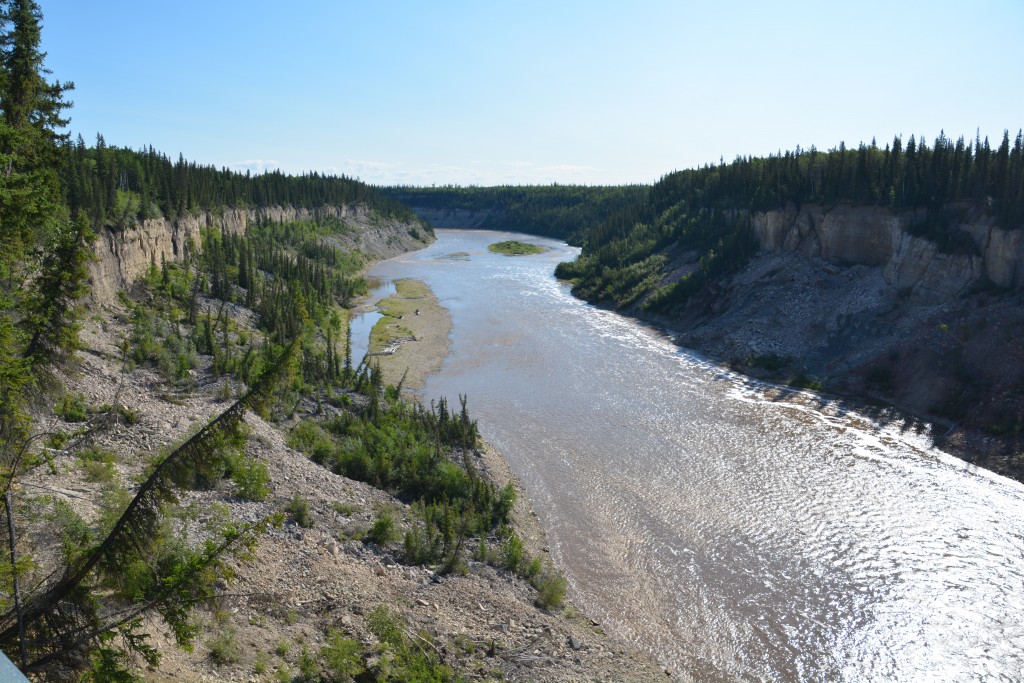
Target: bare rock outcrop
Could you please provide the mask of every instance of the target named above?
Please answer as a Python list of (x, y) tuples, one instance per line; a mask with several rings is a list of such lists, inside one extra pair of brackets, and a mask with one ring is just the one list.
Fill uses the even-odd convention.
[(882, 266), (886, 283), (898, 291), (910, 294), (914, 300), (927, 303), (940, 303), (958, 297), (986, 279), (1003, 289), (1024, 285), (1024, 236), (1020, 231), (997, 228), (991, 219), (968, 212), (966, 219), (954, 226), (969, 235), (977, 246), (979, 255), (941, 253), (934, 242), (911, 234), (910, 227), (924, 218), (923, 211), (895, 212), (884, 207), (841, 205), (827, 210), (818, 204), (798, 208), (790, 206), (785, 209), (751, 213), (752, 225), (762, 251), (790, 251), (840, 265)]
[(986, 274), (993, 283), (1003, 287), (1017, 287), (1024, 284), (1024, 232), (1017, 230), (1010, 231), (992, 227), (981, 239), (975, 239), (983, 246)]

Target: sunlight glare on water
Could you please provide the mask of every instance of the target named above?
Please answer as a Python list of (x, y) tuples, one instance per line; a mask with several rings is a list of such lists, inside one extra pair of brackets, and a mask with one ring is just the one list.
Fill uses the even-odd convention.
[[(578, 301), (552, 275), (556, 262), (573, 258), (578, 251), (556, 241), (507, 233), (441, 230), (438, 242), (426, 250), (378, 264), (370, 273), (387, 280), (410, 276), (426, 281), (453, 315), (452, 351), (441, 372), (427, 380), (424, 398), (469, 396), (470, 411), (522, 481), (549, 535), (553, 557), (569, 580), (573, 599), (605, 628), (654, 652), (660, 660), (701, 680), (1018, 680), (1024, 665), (1024, 486), (972, 468), (934, 449), (913, 423), (893, 415), (869, 415), (811, 395), (756, 383), (673, 345), (667, 337), (634, 321)], [(551, 249), (539, 256), (507, 257), (486, 252), (488, 243), (516, 237)], [(443, 258), (460, 251), (469, 257)]]

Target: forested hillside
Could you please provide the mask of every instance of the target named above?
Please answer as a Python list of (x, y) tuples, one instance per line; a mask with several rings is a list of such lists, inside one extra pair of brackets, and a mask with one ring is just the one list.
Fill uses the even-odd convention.
[[(1018, 229), (1024, 222), (1024, 138), (1019, 132), (1013, 141), (1007, 131), (995, 149), (986, 139), (952, 141), (941, 134), (931, 147), (911, 136), (905, 146), (900, 136), (881, 149), (874, 143), (849, 150), (844, 144), (827, 152), (800, 149), (766, 157), (749, 157), (722, 164), (668, 174), (655, 184), (644, 202), (613, 215), (586, 233), (583, 254), (577, 262), (561, 265), (558, 275), (575, 280), (575, 293), (588, 300), (626, 307), (641, 303), (647, 311), (665, 312), (685, 301), (715, 277), (742, 267), (758, 248), (749, 222), (749, 212), (812, 204), (828, 206), (844, 203), (879, 205), (897, 211), (919, 208), (925, 215), (910, 231), (936, 243), (942, 252), (976, 251), (972, 238), (956, 228), (958, 214), (967, 204), (976, 206), (1007, 228)], [(696, 252), (696, 266), (673, 278), (672, 253)]]
[(474, 226), (483, 229), (510, 230), (563, 239), (572, 244), (581, 245), (588, 230), (612, 215), (642, 202), (649, 188), (643, 185), (611, 186), (548, 185), (548, 186), (446, 187), (380, 187), (382, 193), (418, 211), (429, 210), (429, 217), (437, 216), (437, 227), (458, 227), (445, 221), (460, 212), (478, 217)]

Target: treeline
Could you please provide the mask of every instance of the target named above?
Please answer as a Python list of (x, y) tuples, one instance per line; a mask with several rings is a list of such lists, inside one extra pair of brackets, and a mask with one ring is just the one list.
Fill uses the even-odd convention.
[(362, 182), (350, 178), (313, 172), (300, 175), (286, 175), (277, 170), (255, 175), (189, 162), (180, 155), (176, 161), (150, 147), (139, 150), (106, 145), (102, 135), (97, 135), (96, 146), (88, 147), (80, 135), (76, 141), (62, 144), (60, 178), (66, 204), (75, 212), (82, 210), (88, 215), (93, 226), (123, 227), (138, 219), (162, 217), (173, 219), (194, 211), (279, 205), (312, 208), (324, 205), (363, 204), (382, 215), (410, 221), (416, 217), (405, 207)]
[(851, 149), (842, 144), (827, 152), (800, 149), (766, 157), (741, 157), (730, 163), (671, 173), (653, 185), (645, 201), (625, 207), (586, 232), (582, 256), (577, 261), (559, 265), (557, 276), (574, 280), (574, 293), (587, 300), (625, 307), (640, 305), (646, 310), (661, 313), (681, 304), (715, 278), (743, 266), (757, 250), (747, 212), (780, 208), (788, 204), (853, 202), (886, 206), (894, 210), (924, 209), (926, 218), (911, 230), (936, 242), (943, 251), (975, 250), (973, 242), (955, 227), (955, 206), (966, 202), (988, 213), (1004, 228), (1017, 229), (1024, 225), (1024, 137), (1020, 132), (1012, 142), (1008, 130), (994, 149), (985, 138), (967, 142), (939, 136), (932, 146), (911, 136), (905, 145), (899, 136), (882, 149), (874, 142)]
[(404, 186), (379, 188), (383, 194), (411, 207), (444, 210), (490, 211), (480, 228), (511, 230), (563, 239), (572, 244), (581, 245), (587, 230), (624, 207), (641, 203), (650, 188), (642, 185), (618, 186), (584, 186), (555, 184), (544, 186), (516, 186), (474, 187), (449, 186), (428, 188)]
[(862, 143), (855, 150), (844, 145), (826, 152), (799, 149), (765, 157), (740, 157), (731, 163), (672, 173), (664, 177), (651, 191), (651, 206), (656, 212), (683, 200), (691, 210), (706, 208), (763, 210), (781, 207), (788, 202), (829, 204), (846, 201), (887, 206), (895, 210), (942, 207), (952, 202), (971, 201), (983, 207), (1005, 227), (1018, 228), (1024, 221), (1024, 133), (1019, 132), (1013, 140), (1007, 130), (997, 148), (992, 148), (987, 137), (965, 142), (961, 136), (955, 142), (941, 133), (932, 146), (911, 136), (905, 145), (899, 136), (883, 148)]

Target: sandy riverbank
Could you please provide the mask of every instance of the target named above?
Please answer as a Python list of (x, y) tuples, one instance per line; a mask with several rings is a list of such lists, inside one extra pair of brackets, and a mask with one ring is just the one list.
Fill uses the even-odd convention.
[(416, 392), (422, 389), (426, 377), (440, 369), (450, 350), (451, 317), (447, 309), (441, 306), (431, 289), (423, 282), (411, 279), (403, 279), (395, 282), (396, 292), (378, 303), (378, 307), (383, 315), (371, 332), (369, 350), (371, 361), (379, 364), (386, 384), (397, 385), (405, 374), (403, 388)]

